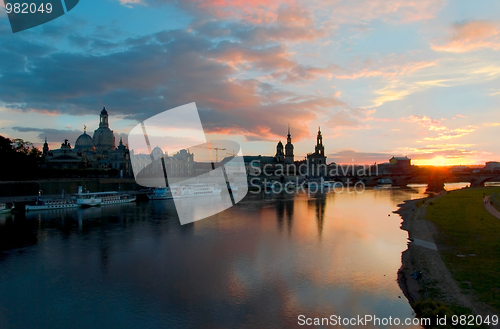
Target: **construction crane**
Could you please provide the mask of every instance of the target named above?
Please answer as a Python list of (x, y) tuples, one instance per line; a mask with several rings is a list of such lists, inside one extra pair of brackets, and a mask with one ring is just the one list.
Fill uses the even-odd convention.
[(211, 150), (212, 149), (216, 150), (216, 161), (214, 162), (218, 162), (218, 151), (220, 150), (222, 151), (227, 149), (225, 148), (212, 147), (208, 146), (208, 147), (203, 146), (199, 146), (197, 147), (209, 149)]
[(225, 148), (219, 148), (215, 147), (211, 149), (215, 149), (216, 151), (216, 162), (218, 162), (218, 151), (220, 150), (222, 151), (227, 149)]

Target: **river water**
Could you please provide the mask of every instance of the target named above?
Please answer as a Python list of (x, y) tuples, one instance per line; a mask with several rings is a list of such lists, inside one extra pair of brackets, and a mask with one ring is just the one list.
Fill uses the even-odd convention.
[(397, 271), (401, 264), (401, 252), (407, 248), (407, 232), (400, 230), (401, 217), (392, 213), (403, 200), (422, 197), (425, 186), (400, 189), (370, 189), (363, 193), (289, 194), (249, 194), (236, 206), (209, 218), (187, 225), (180, 226), (172, 201), (153, 201), (75, 210), (43, 211), (25, 214), (0, 215), (0, 328), (286, 328), (298, 326), (298, 316), (315, 317), (372, 315), (382, 318), (411, 318), (414, 314), (396, 282)]

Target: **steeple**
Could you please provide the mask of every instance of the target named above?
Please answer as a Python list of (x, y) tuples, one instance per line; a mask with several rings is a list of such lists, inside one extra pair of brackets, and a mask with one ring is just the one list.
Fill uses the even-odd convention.
[(322, 135), (321, 130), (319, 125), (317, 137), (317, 146), (322, 146)]
[(294, 155), (293, 153), (294, 147), (292, 143), (290, 129), (290, 124), (288, 124), (287, 145), (286, 143), (285, 147), (285, 159), (287, 163), (293, 163), (294, 161)]
[(47, 141), (47, 137), (45, 137), (45, 141), (43, 145), (43, 155), (45, 156), (47, 155), (49, 151), (49, 147)]
[(120, 137), (120, 141), (118, 146), (117, 149), (120, 150), (125, 150), (127, 148), (123, 143), (122, 137)]
[(107, 111), (104, 106), (103, 109), (101, 112), (100, 116), (100, 120), (99, 127), (104, 127), (109, 128), (108, 115)]

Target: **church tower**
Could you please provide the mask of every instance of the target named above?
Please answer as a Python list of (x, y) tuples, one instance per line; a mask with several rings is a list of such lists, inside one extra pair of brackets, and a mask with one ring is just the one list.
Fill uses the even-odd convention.
[(310, 172), (313, 177), (325, 176), (327, 172), (326, 163), (326, 157), (324, 153), (324, 147), (322, 139), (322, 134), (319, 126), (317, 137), (317, 142), (315, 148), (315, 152), (307, 155), (307, 160), (309, 167)]
[(115, 148), (115, 138), (112, 130), (109, 129), (108, 114), (107, 110), (104, 107), (100, 114), (100, 120), (98, 129), (94, 131), (93, 140), (96, 151), (99, 155), (109, 151), (113, 151)]
[(285, 155), (283, 151), (284, 148), (282, 143), (281, 140), (280, 140), (277, 145), (277, 149), (275, 157), (277, 162), (283, 162), (285, 158)]
[(287, 143), (285, 146), (285, 161), (288, 163), (294, 163), (294, 155), (293, 153), (294, 147), (291, 140), (290, 127), (290, 125), (288, 125), (288, 132), (287, 139)]
[(47, 138), (45, 136), (45, 141), (43, 145), (43, 155), (46, 156), (47, 156), (49, 151), (49, 147), (47, 142)]
[(315, 152), (317, 155), (324, 156), (324, 147), (322, 141), (322, 134), (320, 128), (320, 126), (318, 131), (317, 138), (317, 143), (315, 147)]

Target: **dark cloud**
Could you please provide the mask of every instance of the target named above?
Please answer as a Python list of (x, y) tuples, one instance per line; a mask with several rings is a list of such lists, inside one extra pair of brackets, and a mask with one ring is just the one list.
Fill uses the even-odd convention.
[[(184, 31), (166, 31), (116, 42), (99, 41), (91, 36), (89, 45), (95, 46), (101, 51), (91, 52), (61, 52), (41, 43), (21, 39), (13, 43), (0, 40), (1, 54), (11, 62), (2, 62), (0, 68), (0, 101), (12, 110), (63, 113), (74, 115), (93, 113), (105, 102), (113, 115), (123, 115), (129, 119), (142, 120), (168, 109), (195, 101), (200, 110), (204, 125), (209, 131), (260, 136), (282, 136), (289, 122), (302, 122), (294, 129), (297, 140), (308, 135), (306, 123), (314, 119), (317, 110), (345, 105), (334, 96), (323, 97), (297, 94), (268, 85), (252, 79), (243, 80), (234, 77), (238, 71), (227, 63), (233, 59), (251, 63), (254, 69), (272, 73), (278, 71), (291, 70), (298, 65), (286, 57), (285, 50), (280, 46), (268, 48), (251, 48), (225, 41), (213, 41), (201, 36)], [(72, 35), (68, 40), (83, 47), (89, 46), (78, 35)]]
[(43, 140), (47, 139), (49, 143), (62, 142), (66, 139), (73, 145), (76, 140), (83, 132), (79, 130), (61, 129), (43, 128), (21, 127), (12, 127), (13, 130), (20, 132), (37, 132), (39, 140)]

